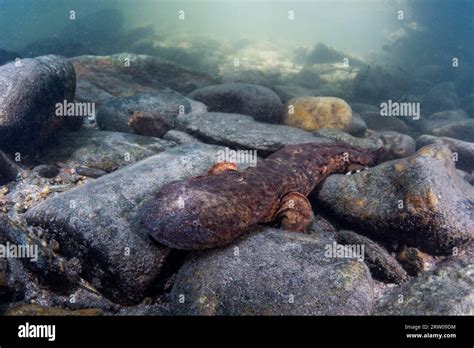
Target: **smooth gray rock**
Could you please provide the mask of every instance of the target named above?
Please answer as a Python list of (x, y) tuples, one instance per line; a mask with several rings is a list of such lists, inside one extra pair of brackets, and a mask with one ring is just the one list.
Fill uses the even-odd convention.
[(28, 224), (45, 226), (59, 243), (61, 255), (78, 258), (84, 264), (81, 276), (93, 284), (100, 292), (116, 302), (126, 304), (135, 303), (142, 299), (164, 275), (170, 250), (152, 241), (146, 229), (139, 223), (138, 214), (142, 202), (152, 197), (156, 190), (171, 181), (202, 174), (213, 165), (217, 158), (218, 147), (200, 144), (180, 146), (151, 157), (64, 193), (50, 198), (27, 211), (25, 216)]
[(311, 96), (315, 96), (317, 95), (317, 91), (312, 89), (306, 88), (300, 86), (290, 85), (278, 85), (273, 87), (274, 92), (279, 96), (283, 103), (286, 103), (287, 101), (296, 97)]
[(80, 131), (67, 134), (58, 145), (49, 149), (43, 157), (44, 162), (53, 164), (58, 162), (62, 162), (66, 164), (71, 168), (81, 166), (88, 167), (105, 171), (110, 172), (165, 150), (175, 145), (175, 143), (156, 138), (124, 133), (92, 130), (94, 129), (83, 129)]
[(178, 128), (205, 142), (222, 145), (237, 149), (250, 149), (259, 151), (263, 156), (274, 152), (289, 144), (311, 143), (315, 142), (324, 143), (333, 142), (328, 139), (315, 137), (310, 133), (294, 127), (257, 122), (251, 116), (227, 113), (207, 113), (203, 114), (190, 116), (179, 116), (177, 120)]
[(169, 130), (163, 137), (164, 140), (172, 141), (178, 144), (187, 144), (198, 143), (202, 143), (202, 142), (189, 134), (181, 131), (175, 130)]
[(335, 129), (325, 128), (312, 133), (318, 137), (322, 137), (338, 141), (344, 142), (352, 146), (354, 146), (369, 150), (371, 152), (377, 151), (383, 147), (383, 143), (380, 139), (359, 138), (352, 136), (349, 134), (342, 131)]
[(194, 91), (187, 96), (193, 99), (199, 101), (205, 104), (210, 112), (217, 112), (243, 114), (252, 116), (259, 121), (273, 123), (279, 123), (281, 119), (283, 110), (283, 105), (278, 95), (268, 88), (261, 86), (243, 83), (228, 83), (224, 84), (205, 87)]
[(457, 139), (469, 142), (474, 142), (474, 119), (460, 119), (462, 120), (448, 121), (423, 121), (421, 129), (423, 133), (432, 135), (440, 137), (448, 137)]
[(366, 131), (367, 131), (367, 125), (363, 119), (362, 119), (358, 113), (353, 112), (352, 115), (351, 124), (350, 122), (349, 127), (346, 132), (353, 136), (359, 137), (363, 137), (364, 136)]
[(342, 222), (349, 225), (355, 230), (387, 243), (395, 242), (401, 245), (413, 246), (432, 254), (451, 254), (454, 247), (460, 247), (474, 237), (474, 224), (472, 224), (472, 215), (474, 207), (474, 189), (458, 177), (452, 158), (452, 153), (447, 147), (439, 145), (432, 145), (421, 148), (414, 156), (384, 163), (354, 175), (332, 175), (322, 184), (317, 200)]
[(462, 141), (457, 139), (446, 137), (438, 137), (427, 135), (423, 135), (416, 139), (416, 147), (419, 148), (431, 144), (435, 144), (439, 143), (444, 144), (449, 147), (452, 152), (457, 154), (457, 160), (455, 164), (457, 168), (470, 172), (470, 171), (474, 170), (474, 143)]
[(35, 154), (41, 151), (45, 145), (63, 129), (78, 129), (82, 123), (82, 117), (60, 117), (55, 115), (56, 103), (63, 103), (66, 99), (69, 103), (74, 101), (75, 87), (76, 80), (74, 68), (70, 62), (61, 56), (48, 55), (32, 59), (22, 59), (20, 67), (11, 62), (0, 67), (0, 148), (7, 152)]
[[(249, 235), (224, 248), (192, 253), (179, 271), (170, 298), (170, 304), (175, 314), (196, 315), (365, 315), (371, 312), (373, 300), (372, 280), (365, 264), (358, 260), (329, 257), (325, 256), (326, 247), (334, 242), (332, 238), (314, 235), (307, 235), (286, 231), (268, 228)], [(184, 304), (178, 301), (184, 295)]]
[(134, 112), (146, 112), (154, 114), (161, 125), (160, 129), (156, 129), (154, 136), (162, 136), (170, 129), (174, 127), (174, 119), (180, 114), (180, 110), (185, 114), (191, 112), (191, 106), (189, 100), (180, 94), (167, 88), (166, 90), (157, 91), (152, 94), (139, 94), (132, 96), (122, 97), (110, 99), (103, 103), (97, 112), (97, 124), (101, 130), (140, 134), (147, 135), (152, 134), (145, 134), (138, 129), (130, 122)]

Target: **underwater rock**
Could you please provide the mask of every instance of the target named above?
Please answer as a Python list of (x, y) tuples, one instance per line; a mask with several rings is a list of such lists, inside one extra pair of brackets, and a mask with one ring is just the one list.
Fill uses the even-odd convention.
[(207, 113), (203, 114), (190, 116), (186, 115), (179, 116), (177, 120), (178, 128), (205, 142), (226, 146), (237, 149), (242, 149), (257, 150), (261, 156), (267, 155), (280, 149), (285, 145), (305, 143), (328, 143), (333, 141), (328, 139), (320, 138), (314, 136), (310, 133), (303, 130), (282, 125), (276, 125), (267, 123), (257, 122), (250, 116), (237, 114), (225, 113)]
[(474, 237), (474, 226), (471, 222), (474, 198), (474, 189), (458, 177), (452, 158), (452, 154), (447, 147), (439, 145), (431, 145), (419, 149), (415, 155), (402, 159), (383, 163), (377, 166), (353, 175), (332, 175), (323, 183), (318, 195), (318, 200), (344, 223), (348, 224), (379, 241), (390, 242), (398, 242), (404, 245), (417, 247), (431, 254), (451, 254), (454, 247), (459, 247)]
[(76, 84), (76, 101), (81, 103), (86, 102), (92, 102), (96, 104), (96, 109), (105, 101), (115, 97), (104, 90), (99, 88), (90, 82), (86, 80), (78, 80)]
[(283, 105), (278, 95), (268, 88), (261, 86), (243, 83), (227, 83), (225, 84), (217, 85), (205, 87), (194, 91), (187, 96), (193, 99), (199, 101), (205, 104), (210, 112), (218, 112), (242, 114), (252, 116), (258, 121), (273, 123), (278, 123), (280, 122)]
[(141, 300), (163, 275), (170, 250), (151, 240), (146, 229), (140, 224), (137, 214), (143, 201), (152, 197), (153, 193), (163, 185), (182, 178), (200, 175), (212, 166), (216, 160), (219, 147), (195, 144), (180, 146), (151, 157), (64, 193), (52, 197), (27, 211), (26, 219), (29, 224), (47, 227), (60, 245), (59, 253), (65, 256), (78, 258), (83, 264), (82, 277), (91, 283), (98, 291), (116, 302), (128, 304)]
[(425, 114), (431, 114), (439, 111), (456, 109), (460, 107), (460, 101), (458, 96), (456, 92), (454, 84), (451, 82), (444, 82), (434, 86), (423, 96), (421, 106), (422, 112)]
[(78, 83), (86, 81), (96, 87), (100, 90), (116, 97), (121, 96), (129, 96), (141, 93), (152, 93), (157, 89), (168, 87), (180, 93), (185, 94), (202, 87), (218, 83), (216, 79), (201, 73), (194, 72), (186, 69), (174, 63), (161, 58), (151, 56), (123, 53), (109, 56), (82, 56), (69, 59), (73, 64), (76, 71)]
[(407, 272), (412, 276), (418, 276), (424, 272), (435, 269), (435, 261), (433, 257), (427, 254), (422, 252), (416, 248), (412, 247), (404, 247), (401, 251), (397, 253), (396, 258)]
[(323, 43), (317, 43), (306, 55), (304, 62), (307, 65), (319, 64), (330, 63), (343, 63), (343, 58), (348, 58), (351, 65), (359, 67), (365, 64), (360, 60), (325, 44)]
[(407, 135), (391, 131), (375, 132), (377, 131), (369, 131), (367, 135), (368, 138), (382, 141), (383, 145), (390, 157), (386, 158), (387, 160), (394, 159), (402, 158), (410, 156), (414, 154), (416, 150), (415, 140), (411, 137)]
[(405, 284), (388, 292), (377, 301), (377, 307), (373, 314), (380, 315), (420, 315), (424, 316), (437, 315), (474, 315), (474, 281), (472, 275), (474, 271), (472, 246), (470, 246), (471, 251), (467, 251), (465, 255), (461, 256), (453, 257), (439, 265), (435, 271), (427, 272)]
[(416, 146), (418, 149), (427, 145), (432, 144), (445, 144), (457, 157), (455, 161), (456, 168), (470, 172), (470, 171), (474, 170), (474, 144), (471, 142), (467, 142), (452, 138), (446, 137), (438, 137), (427, 135), (423, 135), (416, 139)]
[(409, 133), (410, 129), (402, 119), (395, 117), (382, 116), (380, 113), (380, 109), (374, 112), (372, 111), (360, 110), (359, 114), (366, 124), (368, 128), (377, 131), (392, 131), (402, 133)]
[(52, 55), (30, 59), (23, 59), (20, 66), (10, 63), (0, 67), (0, 148), (7, 152), (17, 152), (31, 154), (41, 152), (45, 144), (53, 138), (57, 137), (59, 131), (66, 128), (71, 129), (78, 129), (82, 123), (82, 117), (59, 117), (55, 115), (55, 103), (62, 103), (66, 100), (70, 102), (74, 100), (76, 78), (72, 64), (62, 57)]
[(68, 39), (58, 38), (43, 38), (35, 41), (29, 44), (25, 47), (21, 49), (21, 52), (24, 57), (35, 57), (45, 55), (53, 54), (63, 56), (68, 58), (83, 55), (87, 55), (96, 54), (87, 48), (79, 41), (74, 41), (69, 38)]
[(358, 73), (353, 82), (353, 88), (352, 93), (355, 100), (362, 102), (377, 103), (381, 101), (390, 99), (394, 100), (401, 96), (405, 90), (405, 77), (401, 75), (400, 71), (395, 72), (389, 71), (379, 66), (374, 67), (368, 66), (361, 69)]
[(439, 137), (447, 137), (456, 139), (468, 142), (474, 142), (474, 119), (463, 119), (465, 120), (451, 121), (423, 121), (422, 131), (427, 134), (433, 135)]
[(39, 176), (43, 178), (53, 178), (59, 174), (60, 170), (56, 165), (40, 165), (36, 167), (35, 167), (33, 171)]
[(318, 89), (322, 83), (321, 79), (318, 72), (313, 69), (309, 67), (303, 67), (299, 72), (291, 76), (289, 79), (291, 83), (300, 86), (311, 89)]
[(150, 94), (139, 94), (128, 97), (121, 97), (110, 99), (102, 103), (100, 108), (98, 109), (96, 119), (100, 130), (112, 131), (128, 133), (134, 133), (142, 135), (161, 137), (170, 129), (174, 127), (174, 119), (180, 114), (190, 113), (191, 109), (191, 105), (188, 99), (177, 92), (167, 89)]
[(314, 96), (318, 95), (318, 94), (317, 90), (314, 90), (306, 88), (300, 86), (290, 85), (277, 85), (273, 87), (274, 92), (279, 96), (283, 103), (285, 103), (289, 100), (297, 97)]
[(131, 134), (116, 132), (99, 131), (91, 129), (82, 129), (81, 131), (69, 133), (55, 146), (49, 149), (43, 157), (43, 162), (54, 164), (60, 162), (64, 163), (71, 168), (82, 166), (110, 172), (165, 150), (176, 144), (157, 138), (149, 137)]
[(3, 185), (11, 181), (14, 181), (19, 173), (18, 166), (12, 161), (1, 151), (0, 152), (0, 185)]
[(202, 142), (189, 134), (181, 131), (175, 130), (169, 130), (163, 137), (164, 140), (166, 140), (174, 142), (181, 145), (184, 144), (202, 143)]
[(16, 53), (12, 52), (2, 49), (0, 49), (0, 65), (13, 61), (18, 58), (22, 58)]
[(336, 238), (338, 243), (345, 245), (364, 245), (364, 261), (367, 265), (373, 278), (385, 282), (398, 284), (404, 282), (408, 279), (407, 273), (397, 261), (382, 247), (368, 238), (353, 232), (344, 230), (338, 232)]
[(360, 115), (354, 112), (353, 111), (352, 116), (351, 122), (348, 126), (346, 132), (353, 136), (360, 137), (364, 136), (367, 129), (367, 126), (365, 122), (360, 116)]
[[(247, 236), (224, 248), (192, 253), (178, 272), (170, 298), (172, 309), (175, 314), (193, 315), (362, 315), (371, 313), (373, 298), (373, 286), (369, 271), (364, 263), (353, 259), (330, 257), (325, 255), (325, 250), (336, 242), (332, 238), (313, 235), (308, 235), (267, 228)], [(180, 303), (182, 296), (186, 301)]]
[(86, 167), (82, 166), (78, 166), (80, 167), (75, 168), (75, 172), (79, 175), (80, 175), (92, 178), (97, 178), (107, 174), (108, 173), (104, 171), (99, 169)]
[(336, 129), (324, 128), (313, 133), (316, 137), (321, 137), (343, 142), (349, 145), (358, 147), (369, 150), (371, 152), (375, 152), (383, 147), (383, 142), (378, 139), (360, 138), (354, 137), (347, 133), (340, 131)]
[(333, 128), (344, 131), (348, 129), (352, 118), (352, 111), (350, 106), (343, 99), (332, 97), (300, 97), (289, 100), (285, 105), (285, 113), (283, 119), (285, 125), (296, 127), (309, 131), (315, 131), (324, 128)]
[(261, 70), (246, 70), (242, 71), (239, 69), (234, 69), (234, 71), (228, 72), (223, 72), (223, 82), (228, 83), (242, 83), (262, 86), (267, 88), (271, 88), (272, 84)]

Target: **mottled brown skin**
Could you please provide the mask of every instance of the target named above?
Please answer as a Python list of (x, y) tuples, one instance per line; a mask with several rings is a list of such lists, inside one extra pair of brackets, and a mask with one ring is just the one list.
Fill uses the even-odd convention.
[(302, 231), (311, 214), (311, 207), (305, 198), (323, 180), (332, 173), (343, 173), (355, 166), (368, 166), (374, 164), (375, 156), (367, 151), (342, 144), (309, 144), (286, 146), (260, 162), (257, 166), (242, 171), (228, 170), (215, 174), (207, 174), (199, 177), (173, 182), (161, 188), (153, 199), (145, 204), (141, 210), (141, 221), (149, 230), (152, 237), (159, 242), (171, 248), (190, 250), (218, 247), (229, 243), (256, 225), (269, 223), (281, 217), (282, 227)]

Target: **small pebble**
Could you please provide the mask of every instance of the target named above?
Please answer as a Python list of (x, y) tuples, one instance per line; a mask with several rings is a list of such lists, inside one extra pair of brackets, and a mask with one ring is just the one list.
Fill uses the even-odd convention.
[(53, 178), (58, 175), (60, 171), (58, 167), (54, 165), (40, 165), (34, 168), (34, 172), (41, 177), (46, 178)]
[(98, 169), (94, 168), (84, 167), (81, 166), (76, 168), (76, 172), (77, 174), (92, 178), (97, 178), (107, 174), (105, 171)]

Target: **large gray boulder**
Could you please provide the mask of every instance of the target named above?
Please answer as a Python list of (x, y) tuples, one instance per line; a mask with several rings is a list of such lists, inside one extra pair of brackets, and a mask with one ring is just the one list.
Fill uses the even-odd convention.
[(217, 158), (218, 147), (207, 145), (184, 145), (161, 153), (59, 195), (50, 198), (27, 211), (25, 215), (28, 224), (39, 225), (47, 228), (60, 245), (59, 253), (67, 257), (76, 257), (83, 263), (83, 270), (81, 276), (93, 284), (97, 290), (116, 302), (127, 304), (134, 303), (142, 299), (159, 280), (163, 280), (170, 250), (152, 241), (147, 230), (139, 223), (138, 212), (143, 201), (150, 199), (156, 190), (171, 181), (201, 174), (214, 164)]
[(420, 148), (430, 144), (443, 144), (449, 147), (452, 152), (457, 155), (457, 160), (455, 163), (457, 168), (470, 172), (470, 171), (474, 170), (474, 143), (462, 141), (457, 139), (446, 137), (438, 137), (427, 135), (423, 135), (416, 139), (416, 144), (417, 148)]
[(232, 113), (249, 115), (262, 122), (279, 123), (281, 119), (283, 109), (283, 105), (277, 94), (268, 88), (256, 85), (241, 83), (227, 83), (225, 84), (217, 85), (205, 87), (194, 91), (187, 96), (193, 99), (202, 102), (207, 106), (209, 111), (214, 112)]
[[(137, 94), (133, 96), (120, 97), (107, 100), (101, 106), (97, 112), (97, 124), (101, 130), (140, 134), (145, 135), (162, 136), (169, 130), (174, 127), (174, 120), (181, 112), (184, 114), (190, 112), (191, 108), (189, 100), (177, 92), (167, 89), (149, 94)], [(139, 117), (139, 113), (147, 113), (150, 117), (154, 119), (154, 122), (143, 130), (139, 128), (139, 124), (134, 123), (134, 114)], [(156, 134), (144, 134), (144, 132), (151, 132), (153, 128)]]
[(65, 128), (78, 129), (82, 123), (82, 117), (55, 116), (56, 103), (74, 102), (76, 78), (74, 69), (71, 63), (63, 57), (52, 55), (30, 59), (22, 59), (20, 64), (10, 63), (0, 66), (0, 148), (7, 152), (17, 152), (31, 154), (41, 151), (45, 144), (58, 134), (60, 130)]
[(322, 185), (317, 195), (320, 203), (343, 222), (360, 231), (386, 243), (395, 242), (401, 245), (413, 246), (432, 254), (451, 254), (454, 247), (459, 247), (474, 237), (474, 226), (472, 219), (474, 204), (474, 188), (461, 180), (456, 171), (450, 149), (441, 145), (431, 145), (422, 148), (413, 156), (398, 160), (383, 163), (360, 173), (352, 175), (332, 175)]
[(85, 128), (79, 131), (67, 134), (60, 140), (58, 144), (48, 149), (42, 159), (45, 163), (49, 163), (53, 164), (61, 162), (72, 168), (82, 166), (110, 172), (161, 152), (174, 146), (175, 143), (167, 141), (157, 138), (117, 132), (101, 131)]
[(272, 153), (280, 149), (285, 145), (316, 142), (323, 143), (333, 142), (332, 140), (324, 138), (319, 138), (306, 131), (297, 128), (281, 125), (277, 125), (259, 122), (255, 121), (251, 116), (227, 113), (205, 113), (196, 115), (183, 115), (178, 117), (177, 122), (177, 127), (184, 131), (205, 142), (227, 146), (231, 148), (256, 150), (262, 153), (263, 155)]
[(268, 228), (247, 236), (224, 248), (193, 253), (178, 272), (170, 298), (170, 304), (175, 314), (194, 315), (366, 315), (371, 312), (373, 301), (373, 286), (369, 271), (363, 262), (355, 259), (330, 257), (326, 253), (326, 248), (334, 245), (334, 239), (316, 235), (307, 235)]

